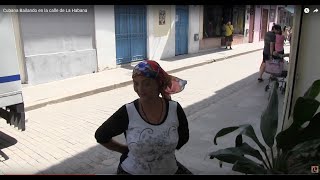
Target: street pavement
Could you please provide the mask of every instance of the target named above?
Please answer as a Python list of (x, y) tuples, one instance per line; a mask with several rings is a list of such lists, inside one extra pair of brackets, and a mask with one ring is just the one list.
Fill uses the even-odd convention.
[[(121, 68), (110, 69), (98, 72), (57, 81), (36, 85), (23, 84), (23, 95), (26, 111), (33, 110), (47, 105), (66, 101), (83, 97), (94, 94), (111, 90), (129, 85), (132, 82), (131, 75), (133, 67), (138, 62), (132, 62), (134, 63), (118, 66)], [(236, 45), (233, 46), (233, 50), (227, 50), (223, 48), (219, 48), (198, 53), (176, 56), (171, 58), (158, 60), (159, 63), (167, 72), (172, 73), (177, 72), (194, 67), (197, 67), (211, 62), (225, 60), (240, 55), (261, 50), (263, 47), (263, 42), (256, 43), (248, 43)]]
[[(123, 104), (133, 101), (137, 97), (131, 85), (84, 97), (50, 105), (27, 112), (28, 120), (25, 131), (21, 132), (6, 124), (4, 120), (0, 120), (0, 149), (5, 155), (0, 164), (0, 174), (115, 174), (119, 160), (120, 154), (106, 149), (96, 142), (94, 136), (95, 130)], [(173, 95), (173, 100), (180, 102), (188, 117), (190, 133), (190, 140), (182, 149), (176, 152), (178, 160), (195, 174), (239, 174), (232, 171), (230, 164), (223, 164), (223, 168), (219, 167), (218, 161), (209, 159), (208, 153), (223, 147), (234, 146), (235, 133), (219, 138), (217, 146), (213, 144), (213, 137), (221, 128), (248, 123), (252, 124), (260, 140), (262, 140), (259, 130), (260, 116), (267, 104), (269, 93), (263, 90), (268, 81), (257, 83), (258, 71), (261, 61), (262, 51), (238, 56), (221, 61), (214, 62), (177, 72), (172, 74), (188, 81), (185, 90), (178, 94)], [(283, 103), (283, 95), (279, 95), (280, 111)], [(124, 143), (124, 138), (121, 134), (116, 139)], [(268, 77), (265, 73), (264, 78)]]

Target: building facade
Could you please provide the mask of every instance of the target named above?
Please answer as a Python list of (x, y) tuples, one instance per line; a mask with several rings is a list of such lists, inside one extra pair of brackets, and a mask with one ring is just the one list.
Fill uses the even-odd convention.
[(178, 5), (131, 5), (63, 6), (42, 6), (17, 6), (18, 9), (46, 9), (48, 13), (41, 12), (35, 13), (13, 13), (13, 23), (15, 28), (16, 45), (19, 58), (22, 82), (33, 85), (55, 81), (114, 68), (137, 61), (148, 59), (159, 60), (185, 54), (189, 54), (220, 47), (224, 45), (224, 36), (221, 26), (226, 22), (230, 20), (234, 27), (234, 44), (248, 43), (261, 41), (270, 24), (277, 21), (277, 6), (254, 6), (250, 5), (234, 6)]
[(229, 21), (230, 21), (234, 28), (234, 39), (233, 44), (248, 43), (249, 39), (248, 40), (249, 27), (250, 15), (249, 17), (250, 11), (250, 6), (246, 5), (229, 6), (211, 5), (205, 5), (201, 7), (200, 20), (200, 30), (201, 34), (200, 39), (200, 50), (205, 50), (220, 47), (225, 45), (223, 25)]
[(279, 24), (283, 27), (286, 26), (292, 26), (293, 19), (294, 7), (283, 5), (256, 5), (252, 7), (250, 8), (252, 8), (254, 12), (250, 16), (254, 18), (253, 23), (250, 22), (251, 29), (253, 29), (253, 38), (252, 42), (257, 42), (262, 41), (264, 40), (264, 36), (267, 31), (270, 31), (274, 23)]
[[(19, 12), (17, 17), (13, 20), (17, 23), (16, 32), (16, 39), (20, 42), (21, 46), (18, 52), (22, 60), (20, 63), (24, 70), (23, 81), (33, 85), (64, 79), (85, 74), (97, 72), (97, 64), (94, 21), (94, 12), (92, 6), (49, 6), (17, 6), (16, 9), (45, 9), (52, 12), (40, 12), (27, 13)], [(53, 12), (55, 10), (59, 10), (61, 9), (85, 9), (88, 11), (84, 13), (76, 12), (72, 13), (66, 12)]]
[[(27, 13), (19, 12), (14, 14), (15, 34), (20, 62), (20, 67), (22, 82), (33, 85), (50, 82), (101, 71), (144, 59), (151, 59), (158, 60), (185, 54), (196, 53), (199, 51), (199, 20), (200, 6), (196, 5), (164, 5), (160, 6), (152, 5), (134, 5), (130, 6), (124, 5), (90, 6), (47, 6), (17, 6), (14, 8), (23, 10), (34, 9), (45, 9), (49, 13), (39, 12)], [(64, 12), (60, 11), (64, 8)]]

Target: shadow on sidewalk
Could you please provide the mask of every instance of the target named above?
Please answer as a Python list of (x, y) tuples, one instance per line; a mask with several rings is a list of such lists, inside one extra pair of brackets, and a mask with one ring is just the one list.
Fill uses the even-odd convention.
[(96, 145), (83, 152), (79, 153), (72, 157), (67, 159), (56, 165), (50, 167), (44, 170), (37, 173), (38, 174), (115, 174), (117, 169), (118, 163), (119, 163), (120, 153), (112, 152), (100, 145)]
[[(263, 145), (264, 143), (260, 129), (260, 121), (261, 115), (267, 106), (270, 93), (270, 90), (265, 92), (264, 88), (268, 82), (266, 81), (259, 83), (257, 82), (258, 72), (251, 75), (220, 90), (215, 92), (216, 94), (209, 97), (188, 107), (184, 108), (188, 116), (190, 133), (190, 137), (189, 141), (181, 150), (178, 155), (178, 159), (181, 159), (182, 163), (186, 164), (189, 169), (196, 174), (239, 174), (236, 172), (232, 171), (232, 165), (225, 163), (221, 169), (219, 166), (219, 161), (216, 159), (209, 159), (208, 153), (224, 148), (235, 146), (235, 137), (238, 135), (236, 131), (218, 139), (218, 145), (213, 145), (213, 139), (217, 132), (223, 128), (247, 124), (251, 124), (257, 136), (257, 137)], [(279, 89), (278, 93), (279, 101), (278, 131), (280, 131), (282, 123), (281, 119), (282, 115), (284, 95), (281, 94)], [(244, 141), (254, 148), (259, 149), (255, 143), (250, 138), (244, 137)]]
[(164, 61), (172, 62), (174, 61), (185, 60), (183, 59), (190, 58), (200, 56), (206, 55), (214, 53), (218, 53), (230, 51), (231, 50), (226, 49), (221, 47), (222, 48), (217, 48), (210, 50), (206, 50), (202, 52), (191, 54), (179, 55), (171, 58), (163, 59), (161, 60)]
[(265, 83), (258, 83), (257, 78), (259, 73), (257, 72), (241, 80), (229, 85), (226, 87), (215, 92), (215, 95), (213, 95), (203, 100), (193, 104), (192, 105), (185, 108), (184, 109), (186, 113), (187, 116), (191, 115), (197, 112), (197, 111), (207, 107), (212, 104), (214, 104), (228, 96), (239, 91), (244, 88), (253, 83), (256, 83), (261, 85), (261, 87), (264, 87), (266, 85), (262, 85)]
[(135, 65), (135, 63), (139, 63), (137, 62), (133, 62), (133, 64), (129, 63), (125, 64), (121, 64), (120, 67), (121, 68), (126, 69), (132, 71)]
[[(189, 120), (190, 133), (190, 140), (183, 148), (178, 158), (183, 163), (196, 174), (216, 174), (230, 174), (230, 170), (220, 169), (216, 162), (204, 160), (204, 158), (211, 144), (203, 140), (203, 136), (206, 136), (214, 134), (221, 128), (225, 127), (225, 124), (218, 123), (232, 119), (236, 121), (237, 124), (243, 124), (247, 122), (247, 117), (238, 117), (239, 114), (245, 114), (253, 119), (259, 119), (267, 100), (267, 93), (263, 91), (266, 82), (260, 83), (257, 82), (258, 73), (255, 73), (241, 80), (229, 85), (222, 89), (216, 91), (214, 95), (210, 96), (205, 99), (184, 108)], [(97, 144), (86, 151), (77, 154), (70, 158), (66, 159), (60, 163), (42, 171), (38, 174), (115, 174), (119, 161), (120, 153), (112, 152)], [(218, 102), (221, 101), (229, 101), (225, 99), (230, 96), (235, 96), (234, 100), (239, 104), (244, 101), (244, 108), (235, 106), (229, 103), (227, 107), (221, 107), (223, 110), (212, 109), (214, 117), (207, 117), (207, 119), (202, 119), (204, 115), (211, 115), (209, 114), (201, 114), (202, 111), (213, 104), (220, 106)], [(226, 115), (230, 115), (229, 109), (240, 112), (229, 119), (224, 119)], [(115, 138), (123, 143), (125, 142), (122, 134)], [(226, 138), (228, 143), (225, 144), (231, 144), (235, 141), (232, 137), (231, 139)], [(254, 128), (259, 126), (259, 121), (255, 121)], [(254, 93), (246, 91), (249, 86)], [(250, 108), (254, 108), (254, 113), (250, 113)], [(255, 101), (247, 101), (255, 97)], [(241, 96), (236, 96), (239, 93), (241, 91)], [(199, 113), (198, 117), (193, 117)], [(199, 128), (203, 128), (205, 130), (200, 130)], [(255, 104), (256, 101), (260, 104)], [(246, 103), (249, 104), (246, 108)]]
[(0, 130), (0, 162), (4, 161), (9, 159), (9, 158), (5, 153), (1, 151), (1, 149), (4, 149), (16, 144), (17, 142), (18, 141), (14, 138), (6, 134), (1, 131)]

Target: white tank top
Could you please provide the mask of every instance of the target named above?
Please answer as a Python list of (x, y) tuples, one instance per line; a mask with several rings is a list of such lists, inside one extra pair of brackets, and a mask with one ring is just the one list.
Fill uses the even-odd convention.
[(150, 124), (143, 120), (135, 107), (133, 102), (125, 105), (127, 110), (129, 119), (128, 129), (126, 131), (126, 139), (129, 150), (128, 157), (122, 162), (121, 167), (127, 172), (131, 174), (175, 174), (178, 168), (176, 161), (175, 154), (175, 150), (177, 146), (179, 137), (178, 134), (178, 129), (179, 123), (177, 113), (177, 103), (174, 101), (169, 101), (168, 114), (166, 119), (161, 123), (163, 124), (155, 125)]

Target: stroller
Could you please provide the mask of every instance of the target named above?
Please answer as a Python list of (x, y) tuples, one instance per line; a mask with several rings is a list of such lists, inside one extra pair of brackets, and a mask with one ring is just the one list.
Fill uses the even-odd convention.
[(270, 74), (269, 80), (268, 83), (265, 88), (265, 91), (268, 91), (270, 88), (270, 83), (273, 81), (278, 81), (279, 83), (279, 89), (283, 95), (285, 93), (286, 85), (287, 70), (284, 70), (284, 61), (283, 57), (287, 57), (290, 55), (288, 54), (279, 54), (275, 53), (274, 56), (274, 57), (276, 57), (271, 60), (266, 61), (266, 65), (265, 72), (269, 74)]

